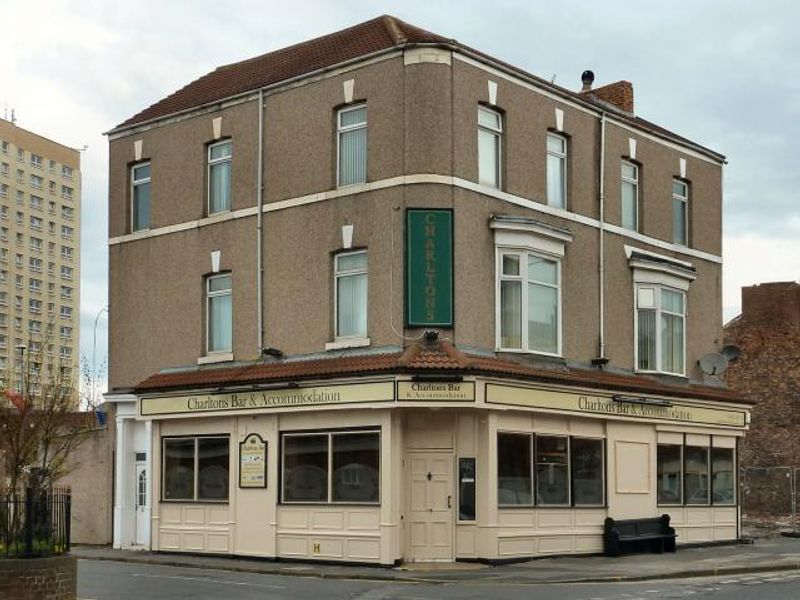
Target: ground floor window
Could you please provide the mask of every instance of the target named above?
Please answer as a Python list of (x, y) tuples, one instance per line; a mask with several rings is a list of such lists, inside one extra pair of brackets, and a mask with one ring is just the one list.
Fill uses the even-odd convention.
[(162, 459), (162, 487), (164, 500), (187, 501), (227, 501), (229, 494), (229, 444), (229, 436), (198, 436), (194, 437), (166, 437), (162, 439), (163, 446)]
[(284, 503), (360, 503), (377, 504), (380, 500), (380, 431), (329, 431), (308, 433), (282, 433), (282, 459), (281, 498)]
[(604, 440), (598, 439), (521, 433), (499, 432), (497, 439), (498, 473), (498, 505), (503, 506), (602, 506), (605, 501), (605, 461)]
[(734, 505), (736, 501), (735, 486), (735, 456), (733, 448), (724, 448), (692, 445), (672, 444), (659, 444), (657, 450), (657, 499), (659, 505)]

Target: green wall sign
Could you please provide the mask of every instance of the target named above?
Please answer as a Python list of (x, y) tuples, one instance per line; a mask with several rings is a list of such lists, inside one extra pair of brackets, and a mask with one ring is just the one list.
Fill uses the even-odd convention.
[(449, 327), (453, 325), (453, 214), (451, 210), (408, 209), (406, 215), (406, 320), (408, 326), (430, 326)]

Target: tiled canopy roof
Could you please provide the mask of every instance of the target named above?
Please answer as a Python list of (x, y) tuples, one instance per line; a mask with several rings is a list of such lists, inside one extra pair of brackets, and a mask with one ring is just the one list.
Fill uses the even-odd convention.
[[(121, 129), (216, 102), (331, 67), (381, 51), (404, 47), (408, 44), (437, 44), (466, 52), (478, 58), (501, 66), (558, 93), (583, 103), (593, 104), (602, 109), (609, 109), (608, 104), (599, 101), (590, 94), (582, 94), (555, 84), (454, 40), (420, 28), (389, 15), (384, 15), (339, 31), (236, 63), (222, 66), (190, 83), (123, 122), (114, 129)], [(693, 145), (720, 160), (725, 159), (722, 155), (641, 118), (621, 113), (616, 116), (657, 135)]]
[(148, 377), (135, 388), (136, 393), (149, 393), (190, 389), (210, 389), (227, 386), (254, 385), (342, 377), (400, 374), (409, 375), (422, 372), (446, 375), (487, 376), (507, 377), (523, 380), (609, 390), (618, 392), (637, 393), (743, 403), (750, 403), (729, 389), (709, 386), (668, 384), (643, 376), (625, 375), (595, 370), (571, 369), (564, 367), (557, 369), (544, 369), (488, 356), (466, 354), (444, 340), (434, 344), (413, 344), (403, 351), (302, 360), (274, 360), (224, 368), (197, 368), (192, 370), (161, 372)]

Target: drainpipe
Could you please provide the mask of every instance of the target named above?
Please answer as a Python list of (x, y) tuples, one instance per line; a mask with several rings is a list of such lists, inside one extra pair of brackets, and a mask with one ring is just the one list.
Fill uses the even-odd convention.
[(604, 273), (604, 213), (605, 195), (604, 191), (605, 183), (605, 142), (606, 120), (606, 112), (602, 111), (600, 121), (601, 128), (600, 135), (600, 164), (599, 187), (599, 263), (598, 267), (599, 281), (599, 359), (602, 365), (606, 359), (605, 336), (604, 320), (605, 316)]
[(263, 188), (263, 160), (264, 150), (263, 146), (264, 130), (263, 118), (264, 106), (264, 100), (263, 89), (259, 89), (258, 104), (258, 151), (257, 180), (257, 233), (256, 238), (257, 250), (256, 254), (257, 262), (257, 328), (258, 332), (257, 349), (257, 357), (261, 357), (263, 348), (264, 334), (263, 311)]

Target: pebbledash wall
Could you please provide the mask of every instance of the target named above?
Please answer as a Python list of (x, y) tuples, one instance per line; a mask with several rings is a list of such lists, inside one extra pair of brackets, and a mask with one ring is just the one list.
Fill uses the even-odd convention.
[[(736, 540), (740, 523), (735, 480), (738, 442), (749, 425), (749, 404), (697, 369), (697, 358), (721, 348), (721, 183), (723, 156), (634, 116), (631, 85), (571, 93), (450, 40), (385, 16), (335, 34), (212, 72), (110, 131), (110, 360), (108, 401), (116, 404), (114, 546), (160, 550), (395, 564), (399, 560), (503, 559), (601, 551), (603, 519), (671, 515), (681, 544)], [(528, 258), (548, 264), (555, 304), (520, 325), (521, 339), (542, 326), (557, 339), (548, 351), (503, 347), (502, 281), (525, 274)], [(409, 317), (420, 297), (410, 255), (429, 251), (413, 234), (412, 214), (449, 214), (447, 256), (434, 276), (447, 309), (419, 319)], [(353, 251), (366, 252), (365, 328), (359, 335), (337, 336), (337, 259)], [(363, 177), (351, 185), (339, 185), (340, 111), (365, 106)], [(217, 274), (230, 274), (231, 348), (209, 353), (206, 284)], [(640, 356), (638, 309), (670, 312), (681, 325), (659, 353), (676, 355), (673, 368)], [(229, 143), (229, 208), (209, 216), (210, 149)], [(562, 141), (564, 207), (548, 202), (548, 135)], [(636, 225), (623, 224), (622, 171), (635, 175)], [(147, 186), (148, 227), (133, 227), (133, 178)], [(478, 157), (496, 139), (494, 180), (486, 181)], [(675, 231), (676, 206), (684, 208), (684, 236)], [(256, 248), (258, 222), (263, 224), (263, 244)], [(671, 291), (672, 309), (657, 299)]]

